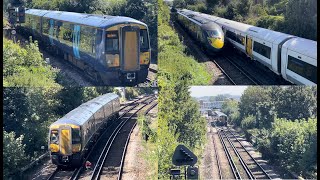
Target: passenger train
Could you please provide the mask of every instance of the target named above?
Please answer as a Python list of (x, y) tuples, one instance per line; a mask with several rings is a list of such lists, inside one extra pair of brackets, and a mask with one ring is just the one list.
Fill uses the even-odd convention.
[(193, 13), (189, 13), (188, 11), (177, 11), (177, 19), (180, 24), (185, 28), (186, 28), (193, 38), (197, 40), (200, 44), (202, 44), (209, 53), (212, 52), (218, 52), (223, 48), (224, 44), (224, 34), (220, 26), (219, 25)]
[(222, 126), (227, 126), (227, 123), (228, 119), (227, 115), (219, 111), (214, 111), (213, 113), (213, 117), (215, 117), (217, 121), (217, 125)]
[(148, 27), (145, 23), (139, 21), (128, 17), (100, 15), (85, 14), (59, 11), (53, 11), (34, 9), (28, 9), (25, 11), (26, 17), (26, 21), (18, 27), (22, 34), (31, 35), (42, 43), (49, 45), (52, 50), (58, 54), (63, 55), (64, 59), (70, 62), (82, 70), (93, 79), (101, 84), (108, 85), (130, 84), (134, 85), (146, 81), (149, 66), (151, 58), (151, 52)]
[[(188, 14), (189, 17), (205, 19), (204, 21), (209, 21), (217, 24), (222, 28), (226, 41), (228, 42), (237, 49), (247, 55), (250, 59), (255, 60), (267, 67), (276, 74), (281, 76), (286, 80), (294, 84), (315, 85), (317, 84), (317, 42), (307, 39), (258, 27), (218, 17), (183, 9), (185, 10), (178, 10), (178, 14)], [(196, 33), (201, 33), (198, 29)]]
[(49, 126), (49, 145), (50, 157), (53, 164), (60, 166), (77, 167), (82, 164), (83, 160), (95, 141), (97, 140), (104, 127), (105, 127), (118, 118), (119, 116), (120, 103), (119, 98), (116, 94), (109, 93), (93, 99), (81, 105), (67, 114)]

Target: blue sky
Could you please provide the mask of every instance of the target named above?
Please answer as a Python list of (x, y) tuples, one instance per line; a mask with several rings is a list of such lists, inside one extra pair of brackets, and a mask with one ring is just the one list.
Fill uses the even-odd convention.
[(219, 94), (225, 94), (238, 95), (242, 95), (244, 91), (248, 86), (190, 86), (192, 87), (188, 90), (191, 92), (191, 96), (194, 97), (211, 96), (215, 96)]

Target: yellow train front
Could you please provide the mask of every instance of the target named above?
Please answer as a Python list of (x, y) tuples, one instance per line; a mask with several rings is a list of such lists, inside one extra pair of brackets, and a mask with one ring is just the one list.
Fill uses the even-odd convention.
[(221, 51), (224, 45), (224, 34), (220, 26), (204, 17), (201, 13), (199, 13), (187, 10), (183, 9), (185, 10), (178, 10), (177, 13), (177, 19), (180, 24), (184, 27), (191, 36), (203, 46), (205, 47), (209, 54), (210, 53), (215, 53)]
[(87, 102), (81, 105), (64, 116), (49, 126), (49, 146), (50, 156), (53, 164), (60, 166), (67, 166), (78, 167), (82, 164), (84, 159), (91, 148), (102, 133), (103, 129), (119, 117), (119, 112), (120, 104), (119, 97), (115, 94), (110, 93), (98, 97)]
[(65, 121), (60, 121), (57, 123), (51, 125), (50, 128), (50, 140), (49, 145), (51, 156), (52, 163), (61, 166), (59, 165), (72, 166), (77, 166), (82, 163), (81, 162), (81, 135), (80, 126), (69, 120), (63, 120)]

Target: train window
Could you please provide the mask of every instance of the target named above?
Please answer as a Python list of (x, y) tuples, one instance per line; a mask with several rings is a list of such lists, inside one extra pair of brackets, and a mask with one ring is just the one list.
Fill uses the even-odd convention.
[(72, 128), (72, 144), (77, 144), (81, 143), (81, 138), (80, 129), (78, 128)]
[(94, 37), (95, 39), (95, 34), (94, 31), (96, 30), (90, 27), (82, 26), (81, 28), (80, 43), (80, 47), (82, 51), (92, 56), (94, 56), (94, 48), (95, 44)]
[(315, 83), (317, 83), (317, 67), (302, 61), (289, 55), (288, 58), (288, 69), (311, 81)]
[(226, 37), (233, 40), (233, 41), (237, 41), (237, 38), (235, 33), (228, 30), (226, 30)]
[(59, 135), (58, 130), (51, 130), (50, 137), (50, 143), (53, 144), (59, 144)]
[(70, 46), (72, 46), (72, 31), (71, 24), (66, 22), (64, 22), (60, 28), (60, 32), (58, 37), (60, 41), (61, 41)]
[(58, 39), (59, 39), (59, 35), (61, 31), (61, 27), (63, 24), (63, 22), (61, 21), (56, 21), (55, 26), (56, 24), (56, 29), (55, 27), (56, 31), (55, 37)]
[(48, 36), (49, 32), (49, 19), (45, 18), (42, 25), (43, 26), (42, 29), (43, 30), (42, 33)]
[(106, 32), (106, 48), (105, 46), (106, 52), (114, 52), (118, 53), (119, 49), (119, 42), (118, 35), (118, 31), (109, 31), (111, 32)]
[(210, 31), (206, 31), (208, 36), (211, 37), (215, 37), (220, 35), (218, 31), (216, 30), (212, 30)]
[(148, 50), (149, 46), (148, 35), (147, 30), (140, 30), (140, 50)]
[(238, 34), (236, 40), (238, 43), (244, 45), (244, 36), (242, 36)]
[(271, 52), (271, 48), (258, 42), (254, 41), (253, 50), (254, 51), (259, 54), (260, 54), (265, 57), (269, 59), (270, 59)]

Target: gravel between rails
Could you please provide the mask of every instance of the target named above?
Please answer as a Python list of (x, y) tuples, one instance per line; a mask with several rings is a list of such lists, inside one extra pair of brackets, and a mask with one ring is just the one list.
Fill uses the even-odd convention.
[(222, 173), (222, 177), (225, 179), (233, 179), (235, 178), (233, 174), (232, 170), (228, 162), (228, 157), (227, 159), (226, 153), (223, 148), (222, 144), (219, 138), (217, 133), (217, 129), (212, 127), (212, 131), (213, 135), (212, 134), (213, 139), (216, 144), (216, 148), (218, 152), (217, 153), (219, 157), (221, 168)]

